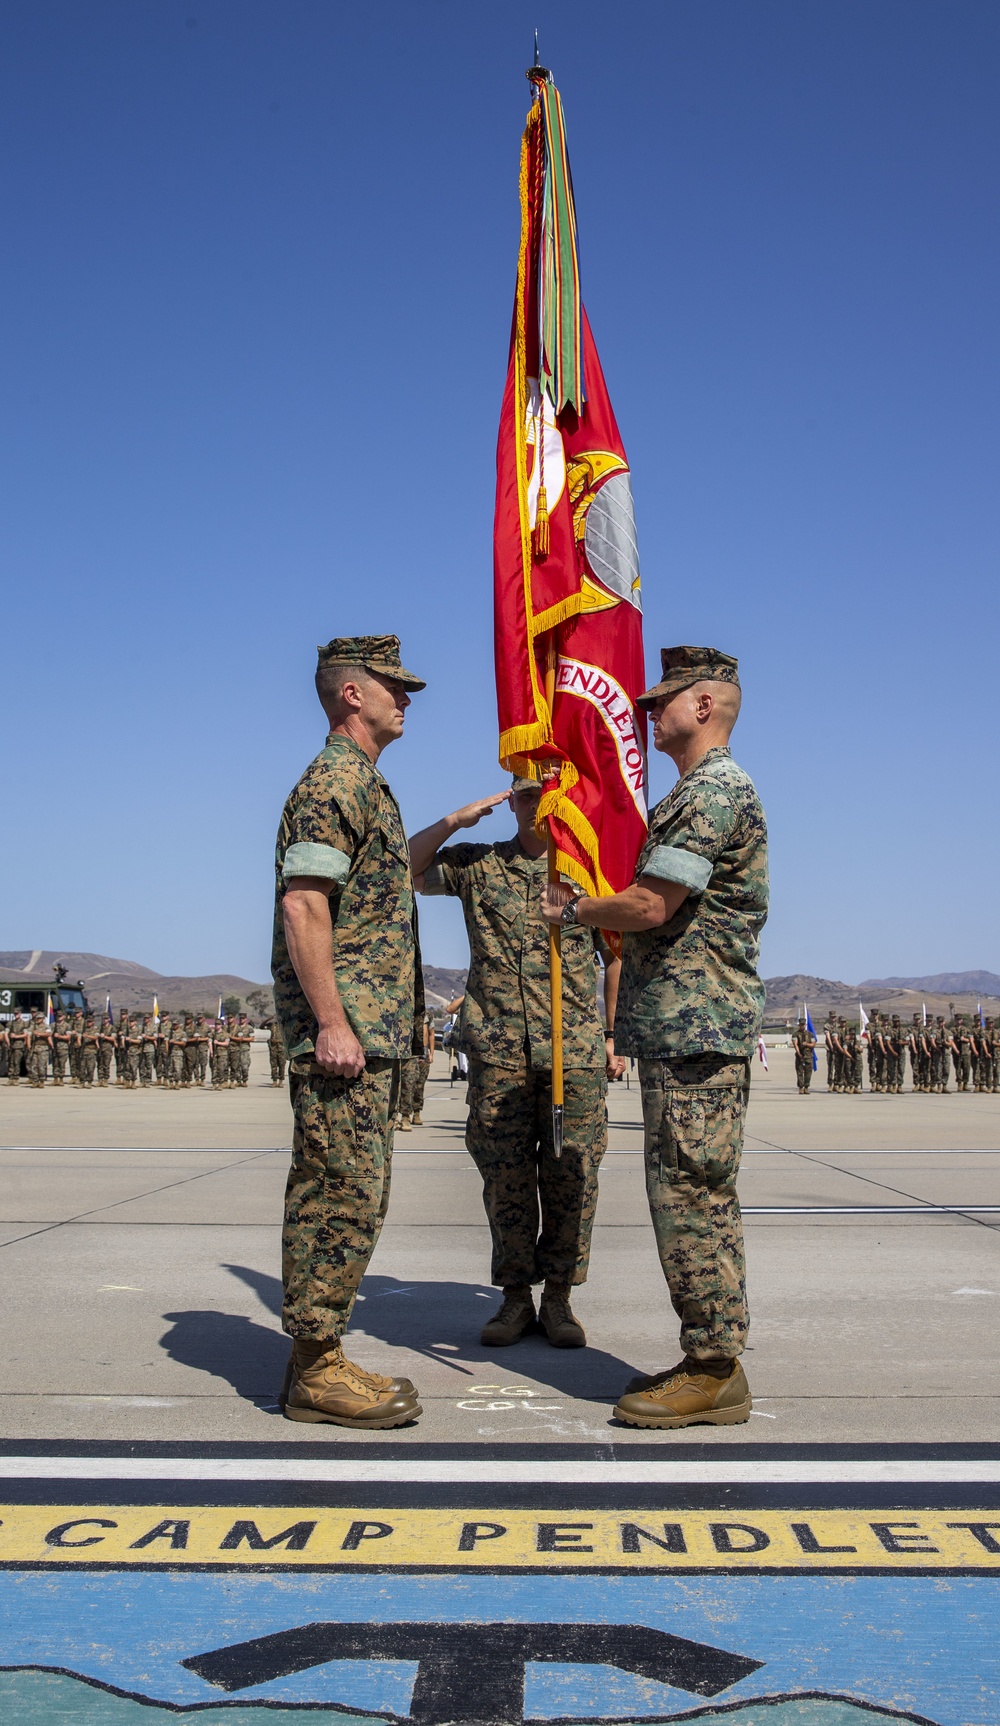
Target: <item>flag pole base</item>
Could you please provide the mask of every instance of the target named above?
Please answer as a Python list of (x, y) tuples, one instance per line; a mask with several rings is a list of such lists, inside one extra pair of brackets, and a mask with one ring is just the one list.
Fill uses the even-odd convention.
[(552, 1123), (554, 1155), (556, 1159), (561, 1158), (563, 1146), (564, 1104), (554, 1104), (552, 1108)]

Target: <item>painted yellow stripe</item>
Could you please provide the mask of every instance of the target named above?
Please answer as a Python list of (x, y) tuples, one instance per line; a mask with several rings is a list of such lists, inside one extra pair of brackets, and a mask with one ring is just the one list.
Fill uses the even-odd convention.
[(96, 1505), (0, 1507), (0, 1564), (227, 1565), (438, 1566), (472, 1569), (513, 1568), (815, 1569), (968, 1567), (986, 1570), (1000, 1569), (1000, 1511), (922, 1511), (895, 1510), (714, 1512), (463, 1510), (298, 1509)]

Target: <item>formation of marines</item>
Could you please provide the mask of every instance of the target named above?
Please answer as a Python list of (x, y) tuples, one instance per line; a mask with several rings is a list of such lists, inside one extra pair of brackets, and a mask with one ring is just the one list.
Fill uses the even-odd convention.
[[(908, 1026), (899, 1017), (876, 1009), (871, 1014), (863, 1039), (858, 1026), (831, 1010), (824, 1031), (828, 1090), (845, 1094), (859, 1094), (862, 1089), (862, 1071), (866, 1052), (870, 1091), (897, 1095), (903, 1092), (908, 1058), (914, 1092), (949, 1094), (949, 1078), (953, 1075), (956, 1092), (997, 1093), (1000, 1089), (1000, 1025), (990, 1018), (977, 1022), (963, 1013), (956, 1013), (949, 1023), (940, 1014), (933, 1021), (916, 1012)], [(811, 1055), (806, 1070), (805, 1048), (816, 1043), (802, 1018), (793, 1036), (799, 1091), (808, 1092), (812, 1068)]]
[[(175, 1090), (203, 1087), (210, 1073), (213, 1090), (247, 1087), (254, 1027), (244, 1012), (230, 1020), (190, 1014), (154, 1016), (121, 1012), (117, 1021), (108, 1013), (59, 1012), (52, 1023), (37, 1009), (28, 1020), (19, 1016), (0, 1025), (0, 1048), (6, 1051), (8, 1085), (18, 1085), (23, 1068), (31, 1088), (43, 1088), (50, 1074), (56, 1088), (68, 1083), (79, 1088), (106, 1088), (112, 1085), (126, 1089), (160, 1087)], [(270, 1020), (271, 1085), (283, 1086), (286, 1060), (279, 1024)]]

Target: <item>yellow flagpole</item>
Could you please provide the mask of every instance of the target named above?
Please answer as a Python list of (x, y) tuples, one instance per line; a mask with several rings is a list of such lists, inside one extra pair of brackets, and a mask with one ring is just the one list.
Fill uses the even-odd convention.
[[(562, 986), (561, 932), (558, 924), (549, 923), (551, 1038), (552, 1057), (551, 1074), (551, 1094), (554, 1156), (561, 1158), (563, 1139), (564, 1105)], [(556, 674), (556, 634), (554, 630), (549, 633), (545, 681), (545, 693), (550, 719), (553, 711)], [(558, 880), (555, 845), (550, 816), (547, 843), (548, 879), (551, 884)]]

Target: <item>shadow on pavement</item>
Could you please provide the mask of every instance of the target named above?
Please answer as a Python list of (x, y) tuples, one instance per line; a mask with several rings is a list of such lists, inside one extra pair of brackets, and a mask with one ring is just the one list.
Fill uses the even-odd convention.
[[(482, 1364), (492, 1363), (513, 1377), (526, 1377), (571, 1396), (594, 1400), (619, 1397), (623, 1382), (639, 1367), (602, 1349), (556, 1350), (538, 1333), (511, 1347), (491, 1350), (481, 1347), (478, 1338), (483, 1325), (499, 1304), (500, 1291), (490, 1286), (449, 1281), (409, 1282), (376, 1273), (363, 1279), (349, 1331), (434, 1361), (469, 1379), (480, 1377)], [(164, 1340), (168, 1350), (176, 1350), (181, 1319), (201, 1320), (200, 1336), (212, 1340), (203, 1322), (213, 1317), (218, 1321), (220, 1342), (232, 1329), (232, 1343), (245, 1350), (255, 1336), (268, 1338), (266, 1359), (280, 1358), (274, 1388), (280, 1383), (287, 1351), (286, 1339), (247, 1320), (203, 1313), (171, 1315), (178, 1329)], [(253, 1290), (265, 1308), (277, 1316), (281, 1310), (281, 1280), (250, 1267), (230, 1264), (223, 1267)], [(229, 1379), (240, 1394), (261, 1395), (261, 1390), (243, 1391), (224, 1354), (212, 1360), (188, 1361)], [(250, 1374), (255, 1387), (261, 1385), (262, 1372)], [(248, 1379), (240, 1364), (241, 1382)]]
[(188, 1310), (163, 1314), (172, 1327), (161, 1339), (161, 1346), (171, 1360), (229, 1382), (241, 1398), (261, 1402), (275, 1399), (281, 1385), (289, 1350), (288, 1339), (280, 1332), (245, 1317), (211, 1310)]

